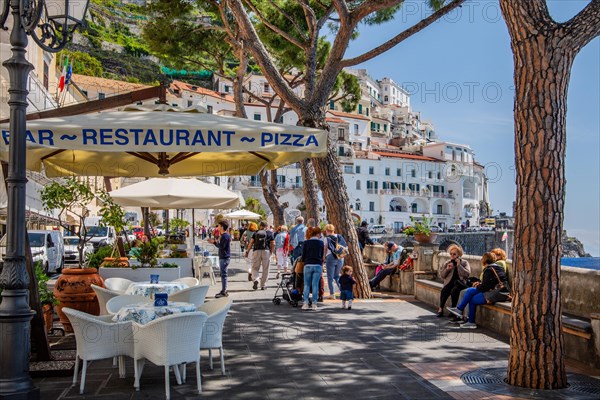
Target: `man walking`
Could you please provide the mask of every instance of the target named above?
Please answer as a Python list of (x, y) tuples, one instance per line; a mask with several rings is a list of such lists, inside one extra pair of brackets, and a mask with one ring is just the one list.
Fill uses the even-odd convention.
[(296, 259), (301, 256), (302, 252), (302, 246), (305, 240), (305, 235), (307, 228), (304, 224), (304, 217), (300, 216), (296, 218), (296, 224), (290, 231), (290, 244), (292, 247), (291, 259), (292, 269)]
[(214, 297), (219, 298), (228, 296), (227, 287), (227, 272), (230, 261), (231, 253), (230, 251), (231, 237), (227, 230), (229, 226), (227, 221), (223, 220), (218, 223), (217, 229), (219, 233), (219, 239), (209, 239), (209, 242), (215, 245), (219, 249), (218, 254), (222, 288), (221, 292), (217, 293)]
[(258, 274), (261, 267), (262, 266), (260, 281), (261, 290), (264, 290), (268, 279), (270, 257), (274, 252), (274, 238), (272, 232), (267, 230), (268, 224), (264, 221), (262, 221), (259, 226), (259, 230), (254, 233), (246, 251), (246, 258), (251, 248), (253, 252), (252, 259), (252, 272), (253, 288), (255, 291), (258, 287), (259, 281)]

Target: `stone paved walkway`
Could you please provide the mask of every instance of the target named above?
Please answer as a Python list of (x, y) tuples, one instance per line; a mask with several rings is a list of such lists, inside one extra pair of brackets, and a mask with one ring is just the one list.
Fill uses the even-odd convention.
[[(508, 345), (482, 330), (461, 330), (445, 318), (436, 318), (432, 310), (408, 296), (390, 300), (357, 300), (350, 311), (341, 309), (341, 301), (326, 300), (317, 311), (302, 311), (287, 304), (275, 305), (271, 302), (276, 282), (270, 279), (267, 290), (252, 290), (243, 261), (235, 260), (231, 267), (230, 293), (234, 303), (225, 325), (224, 336), (226, 375), (221, 377), (218, 359), (213, 370), (209, 370), (206, 354), (202, 355), (202, 395), (195, 394), (195, 374), (193, 366), (188, 366), (188, 383), (178, 386), (171, 373), (171, 395), (173, 399), (325, 399), (340, 398), (347, 399), (505, 399), (509, 398), (475, 390), (463, 384), (459, 377), (462, 373), (479, 368), (505, 366), (508, 353)], [(43, 399), (164, 399), (163, 369), (147, 363), (141, 382), (141, 392), (133, 390), (133, 365), (130, 359), (127, 363), (127, 378), (120, 379), (110, 360), (92, 363), (88, 370), (85, 396), (80, 396), (77, 389), (70, 388), (71, 377), (37, 378), (34, 383), (41, 389)], [(219, 282), (209, 292), (210, 298), (221, 288)], [(272, 266), (272, 279), (276, 275)]]

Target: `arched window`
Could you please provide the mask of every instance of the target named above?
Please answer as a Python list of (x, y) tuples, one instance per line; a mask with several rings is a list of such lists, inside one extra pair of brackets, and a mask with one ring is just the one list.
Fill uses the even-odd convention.
[(356, 183), (356, 190), (361, 190), (361, 184), (360, 180), (357, 180)]
[(418, 207), (416, 203), (412, 203), (411, 206), (411, 212), (413, 213), (417, 213)]

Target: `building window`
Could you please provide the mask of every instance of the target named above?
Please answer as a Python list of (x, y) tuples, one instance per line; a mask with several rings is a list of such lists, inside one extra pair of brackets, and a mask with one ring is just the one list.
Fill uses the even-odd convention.
[(360, 211), (361, 210), (361, 206), (360, 202), (357, 202), (355, 205), (355, 209), (356, 211)]
[(344, 173), (348, 174), (352, 174), (352, 166), (344, 166)]
[(401, 176), (402, 175), (402, 171), (401, 168), (397, 168), (397, 176)]
[(362, 104), (359, 104), (358, 107), (358, 114), (362, 114), (363, 110), (363, 108)]
[(215, 185), (220, 185), (221, 181), (220, 182), (220, 177), (215, 177), (215, 182), (214, 180)]
[(359, 126), (358, 124), (354, 124), (354, 131), (357, 136), (359, 133)]
[(440, 204), (438, 204), (437, 207), (437, 214), (443, 214), (443, 206)]
[(418, 208), (416, 203), (412, 203), (411, 206), (411, 212), (413, 213), (417, 213)]
[(213, 112), (213, 106), (209, 105), (207, 105), (207, 112), (210, 114), (214, 113)]
[(414, 169), (412, 170), (411, 171), (411, 177), (414, 177), (412, 178), (416, 177), (416, 170)]
[(441, 172), (438, 172), (437, 175), (437, 179), (440, 180), (441, 180)]
[(106, 95), (105, 97), (105, 93), (100, 93), (102, 92), (98, 93), (98, 100), (102, 100), (105, 99)]
[(329, 105), (329, 109), (334, 110), (335, 108), (335, 104), (333, 100), (331, 101), (330, 101)]
[(388, 176), (390, 175), (390, 168), (388, 167), (389, 168), (385, 168), (385, 175)]
[(371, 131), (375, 131), (376, 129), (376, 124), (375, 122), (371, 122)]
[(230, 91), (230, 86), (228, 85), (224, 85), (224, 92), (229, 93)]
[(359, 165), (358, 165), (356, 166), (355, 167), (355, 173), (358, 174), (361, 172), (361, 169)]
[(373, 202), (369, 202), (369, 211), (375, 211), (375, 203)]
[(384, 124), (384, 132), (387, 132), (387, 124)]
[(345, 140), (345, 129), (343, 128), (338, 128), (338, 140), (342, 140), (341, 141)]
[(268, 83), (264, 83), (264, 91), (265, 93), (269, 93), (270, 92), (270, 88)]
[(428, 173), (428, 178), (431, 179), (433, 178), (433, 173), (434, 172), (430, 171)]
[(374, 174), (374, 168), (375, 167), (371, 166), (369, 168), (369, 174), (372, 175)]
[(366, 116), (369, 116), (369, 109), (367, 106), (366, 111)]
[(361, 190), (361, 183), (358, 179), (356, 182), (356, 190)]
[(187, 100), (187, 107), (191, 107), (193, 105), (193, 101), (191, 100)]
[(388, 97), (386, 94), (384, 97), (384, 101), (387, 102), (389, 101)]
[(296, 176), (296, 186), (297, 188), (301, 188), (302, 186), (302, 180), (301, 176)]
[(261, 119), (261, 114), (259, 113), (254, 113), (254, 120), (256, 121), (260, 121)]

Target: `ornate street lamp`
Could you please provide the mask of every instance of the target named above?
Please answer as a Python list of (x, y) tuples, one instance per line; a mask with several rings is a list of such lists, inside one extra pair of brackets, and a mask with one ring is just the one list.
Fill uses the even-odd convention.
[(34, 387), (28, 372), (30, 345), (30, 322), (34, 314), (28, 305), (28, 293), (29, 279), (25, 264), (25, 242), (26, 222), (25, 215), (26, 191), (26, 133), (27, 85), (28, 76), (33, 67), (25, 57), (29, 34), (42, 49), (51, 52), (56, 52), (62, 49), (70, 40), (76, 28), (82, 24), (87, 10), (88, 0), (75, 1), (71, 0), (0, 0), (2, 5), (0, 17), (0, 27), (5, 30), (9, 12), (13, 15), (13, 22), (10, 38), (12, 57), (2, 63), (9, 73), (10, 140), (7, 184), (8, 188), (7, 245), (3, 269), (0, 275), (0, 285), (3, 289), (0, 307), (0, 400), (9, 399), (39, 399), (39, 389)]

